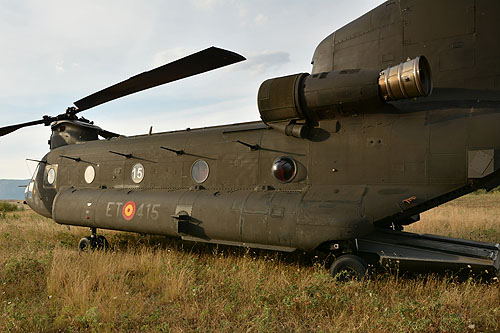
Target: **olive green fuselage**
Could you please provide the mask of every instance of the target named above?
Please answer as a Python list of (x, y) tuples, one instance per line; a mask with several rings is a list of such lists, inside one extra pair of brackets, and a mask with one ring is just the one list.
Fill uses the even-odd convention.
[[(63, 146), (53, 150), (45, 157), (50, 165), (40, 167), (36, 184), (47, 212), (59, 223), (157, 234), (180, 235), (176, 216), (182, 210), (195, 220), (200, 233), (187, 234), (207, 240), (219, 240), (295, 248), (312, 249), (327, 241), (351, 239), (370, 232), (375, 221), (396, 213), (415, 203), (420, 203), (463, 186), (468, 182), (468, 151), (500, 148), (500, 132), (495, 124), (500, 122), (499, 109), (457, 109), (465, 115), (458, 119), (447, 120), (448, 110), (424, 111), (396, 114), (369, 114), (344, 117), (320, 123), (315, 141), (289, 137), (267, 128), (261, 123), (253, 123), (110, 140)], [(272, 176), (271, 169), (274, 161), (281, 156), (292, 157), (300, 166), (293, 182), (281, 183)], [(202, 159), (209, 164), (209, 177), (199, 185), (191, 177), (193, 162)], [(134, 201), (138, 211), (130, 222), (123, 217), (124, 203)], [(132, 167), (139, 162), (144, 166), (144, 179), (137, 185), (132, 178)], [(57, 166), (57, 177), (53, 185), (44, 184), (45, 168)], [(86, 183), (84, 175), (89, 164), (95, 168), (95, 178), (91, 184)], [(236, 141), (259, 145), (262, 149), (252, 150)], [(162, 146), (186, 152), (181, 155), (165, 150)], [(111, 150), (133, 156), (129, 158), (108, 152)], [(81, 162), (61, 157), (61, 155), (80, 158)]]

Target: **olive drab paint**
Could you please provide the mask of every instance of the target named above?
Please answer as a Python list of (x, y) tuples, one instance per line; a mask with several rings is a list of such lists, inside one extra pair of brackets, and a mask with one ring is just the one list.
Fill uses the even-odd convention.
[[(352, 253), (375, 265), (397, 262), (411, 270), (470, 267), (474, 271), (488, 270), (497, 274), (500, 268), (499, 245), (401, 232), (403, 226), (419, 221), (419, 213), (480, 188), (491, 188), (500, 185), (500, 46), (496, 32), (500, 31), (500, 2), (485, 0), (390, 0), (327, 36), (317, 47), (312, 58), (312, 72), (270, 79), (261, 84), (257, 98), (262, 121), (129, 137), (107, 132), (76, 117), (76, 113), (127, 94), (243, 60), (241, 56), (225, 50), (211, 48), (132, 78), (79, 101), (63, 115), (0, 129), (3, 135), (22, 127), (39, 123), (52, 124), (51, 150), (42, 160), (28, 188), (26, 200), (35, 211), (62, 224), (154, 234), (173, 236), (187, 240), (289, 251), (321, 249), (339, 255)], [(182, 75), (172, 74), (171, 67), (184, 66)], [(98, 140), (98, 134), (109, 139)]]

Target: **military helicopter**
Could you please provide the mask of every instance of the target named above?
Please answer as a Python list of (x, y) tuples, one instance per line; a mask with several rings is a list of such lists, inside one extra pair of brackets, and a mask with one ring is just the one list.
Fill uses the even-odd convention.
[(401, 270), (420, 271), (463, 270), (477, 274), (499, 275), (500, 270), (499, 245), (403, 231), (403, 227), (418, 221), (420, 213), (480, 188), (490, 189), (500, 185), (500, 46), (494, 32), (500, 30), (500, 2), (483, 0), (439, 1), (390, 0), (324, 38), (313, 54), (311, 74), (303, 73), (265, 80), (258, 91), (258, 106), (262, 121), (125, 137), (102, 129), (80, 116), (80, 112), (127, 95), (245, 60), (241, 55), (214, 47), (199, 52), (131, 78), (79, 100), (62, 115), (0, 128), (0, 136), (30, 125), (51, 125), (50, 152), (41, 159), (26, 192), (26, 200), (35, 211), (61, 224), (89, 227), (92, 234), (80, 240), (79, 249), (106, 248), (109, 242), (96, 230), (108, 229), (179, 237), (184, 240), (284, 251), (322, 250), (336, 257), (329, 270), (334, 277), (341, 272), (360, 280), (374, 267), (398, 265)]

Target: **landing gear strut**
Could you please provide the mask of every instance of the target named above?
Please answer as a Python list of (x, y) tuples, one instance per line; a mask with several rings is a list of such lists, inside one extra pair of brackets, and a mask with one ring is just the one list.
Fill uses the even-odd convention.
[(80, 251), (97, 250), (106, 250), (109, 248), (109, 244), (107, 240), (104, 236), (100, 235), (97, 235), (97, 229), (95, 228), (90, 228), (92, 233), (91, 236), (87, 236), (81, 239), (78, 246)]

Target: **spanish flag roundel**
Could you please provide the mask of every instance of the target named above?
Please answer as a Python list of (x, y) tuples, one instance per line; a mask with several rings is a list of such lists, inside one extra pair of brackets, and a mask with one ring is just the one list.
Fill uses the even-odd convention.
[(136, 209), (136, 204), (132, 201), (130, 201), (124, 204), (122, 211), (122, 215), (125, 220), (130, 220), (134, 217)]

